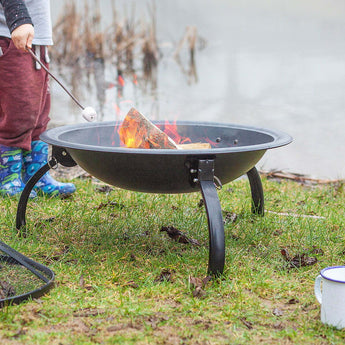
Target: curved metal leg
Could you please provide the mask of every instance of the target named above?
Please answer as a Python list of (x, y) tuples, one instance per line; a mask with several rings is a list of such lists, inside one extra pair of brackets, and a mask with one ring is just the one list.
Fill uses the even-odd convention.
[[(25, 218), (27, 205), (30, 193), (36, 184), (47, 171), (51, 168), (57, 164), (56, 158), (54, 158), (40, 168), (29, 180), (25, 186), (20, 198), (17, 209), (16, 220), (16, 229), (19, 230), (27, 223)], [(25, 230), (20, 232), (25, 237)]]
[[(25, 217), (28, 199), (31, 192), (34, 187), (44, 174), (59, 163), (66, 167), (72, 167), (77, 165), (73, 159), (65, 149), (57, 146), (52, 146), (52, 158), (44, 165), (30, 178), (25, 187), (21, 195), (18, 205), (17, 209), (16, 222), (16, 229), (20, 230), (26, 223)], [(25, 236), (25, 231), (21, 231), (21, 235)]]
[(221, 208), (216, 188), (213, 181), (201, 181), (200, 184), (202, 194), (207, 214), (208, 221), (209, 235), (209, 255), (208, 274), (217, 276), (223, 273), (224, 266), (225, 262), (225, 249), (224, 226)]
[(209, 233), (209, 255), (208, 274), (218, 276), (223, 273), (225, 261), (225, 246), (224, 225), (221, 207), (214, 181), (214, 160), (199, 160), (198, 177), (203, 198), (207, 214)]
[(249, 181), (251, 189), (252, 203), (252, 213), (259, 215), (264, 216), (264, 196), (261, 179), (259, 174), (256, 168), (254, 166), (252, 169), (247, 172), (247, 174)]

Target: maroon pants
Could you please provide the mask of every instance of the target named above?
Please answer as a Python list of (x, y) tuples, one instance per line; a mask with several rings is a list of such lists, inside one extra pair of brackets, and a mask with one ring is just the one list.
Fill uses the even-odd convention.
[[(37, 70), (33, 59), (29, 53), (16, 49), (11, 40), (0, 36), (0, 47), (3, 53), (0, 57), (0, 144), (12, 147), (18, 147), (27, 150), (31, 150), (31, 141), (39, 139), (39, 135), (46, 130), (47, 125), (49, 121), (50, 101), (49, 81), (47, 73), (43, 69)], [(40, 47), (41, 51), (41, 57), (45, 57), (44, 47)], [(48, 67), (49, 65), (41, 58), (41, 61)]]

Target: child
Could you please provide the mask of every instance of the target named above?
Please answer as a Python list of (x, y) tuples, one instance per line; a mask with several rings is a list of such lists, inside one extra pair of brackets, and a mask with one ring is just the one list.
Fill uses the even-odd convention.
[[(49, 0), (0, 0), (0, 195), (11, 196), (21, 193), (26, 183), (35, 172), (42, 166), (47, 163), (48, 155), (48, 145), (38, 139), (40, 134), (46, 130), (49, 121), (50, 101), (49, 82), (47, 73), (32, 58), (26, 50), (27, 47), (32, 48), (44, 64), (49, 68), (49, 60), (47, 46), (52, 45), (52, 31)], [(32, 197), (36, 195), (35, 190), (51, 196), (65, 196), (73, 193), (76, 189), (73, 183), (61, 183), (53, 179), (48, 172), (39, 180), (34, 189)]]

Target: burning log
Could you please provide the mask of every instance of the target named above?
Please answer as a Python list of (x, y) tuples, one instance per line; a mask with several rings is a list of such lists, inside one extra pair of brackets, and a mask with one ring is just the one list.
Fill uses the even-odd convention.
[(174, 140), (156, 126), (135, 108), (131, 108), (123, 121), (119, 130), (120, 139), (127, 147), (132, 148), (159, 149), (210, 149), (212, 146), (208, 143), (200, 143), (176, 144)]
[(131, 108), (124, 120), (120, 128), (119, 133), (121, 141), (128, 147), (133, 148), (139, 148), (152, 149), (156, 148), (167, 149), (178, 149), (177, 145), (168, 135), (163, 132), (156, 126), (147, 119), (147, 118), (134, 108)]

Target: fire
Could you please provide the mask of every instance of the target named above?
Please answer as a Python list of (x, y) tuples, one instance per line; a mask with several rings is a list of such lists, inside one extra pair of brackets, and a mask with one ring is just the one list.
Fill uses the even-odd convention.
[(150, 148), (149, 142), (145, 142), (144, 138), (146, 138), (145, 132), (144, 128), (140, 127), (135, 119), (129, 118), (131, 119), (127, 119), (128, 121), (128, 125), (124, 126), (120, 126), (119, 131), (119, 133), (120, 139), (125, 146), (131, 148)]
[(116, 118), (119, 119), (121, 115), (122, 112), (121, 111), (120, 107), (115, 103), (113, 103), (114, 108), (115, 110)]
[(199, 142), (192, 143), (190, 138), (181, 136), (178, 132), (176, 122), (172, 123), (167, 122), (162, 126), (162, 130), (152, 123), (143, 115), (134, 108), (131, 108), (127, 115), (118, 129), (119, 137), (123, 145), (129, 148), (158, 149), (209, 149), (217, 144), (206, 138), (202, 138)]
[(187, 137), (182, 137), (178, 132), (176, 122), (175, 120), (173, 123), (168, 123), (170, 122), (166, 121), (164, 127), (164, 132), (178, 144), (184, 144), (192, 141), (191, 140), (191, 139)]
[(132, 148), (143, 148), (148, 149), (153, 148), (172, 149), (176, 149), (178, 148), (175, 142), (167, 135), (152, 123), (143, 115), (134, 108), (131, 108), (127, 115), (123, 121), (119, 129), (119, 133), (120, 139), (127, 147)]

